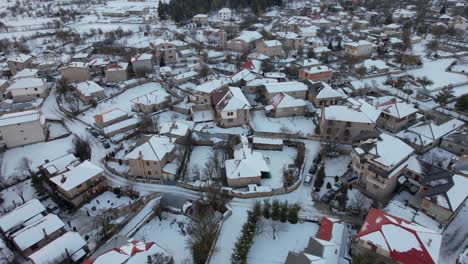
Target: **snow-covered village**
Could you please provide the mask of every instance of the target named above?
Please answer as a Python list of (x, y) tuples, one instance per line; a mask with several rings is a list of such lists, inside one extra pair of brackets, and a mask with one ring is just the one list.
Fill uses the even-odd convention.
[(0, 0), (0, 263), (53, 264), (274, 264), (468, 264), (468, 0)]

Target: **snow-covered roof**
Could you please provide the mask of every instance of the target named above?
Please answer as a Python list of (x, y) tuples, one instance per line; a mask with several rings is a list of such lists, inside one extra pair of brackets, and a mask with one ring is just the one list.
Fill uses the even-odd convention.
[(32, 56), (24, 54), (19, 54), (14, 57), (9, 58), (8, 61), (20, 63), (23, 63), (27, 61), (32, 58)]
[(75, 85), (75, 88), (82, 94), (87, 97), (91, 96), (95, 93), (101, 92), (105, 90), (100, 86), (100, 85), (93, 81), (84, 81), (86, 82), (81, 82)]
[(247, 87), (255, 87), (263, 85), (270, 83), (278, 83), (278, 81), (277, 79), (269, 78), (263, 78), (261, 79), (256, 79), (251, 81), (247, 83), (246, 84)]
[(88, 262), (86, 263), (99, 264), (124, 264), (134, 264), (147, 263), (149, 257), (152, 257), (157, 254), (168, 258), (167, 261), (172, 257), (169, 253), (154, 242), (149, 242), (147, 243), (140, 241), (135, 240), (125, 245), (111, 250), (99, 256), (93, 261)]
[(242, 142), (234, 147), (234, 159), (230, 159), (225, 161), (226, 174), (227, 178), (232, 179), (245, 178), (254, 177), (260, 177), (262, 172), (268, 172), (271, 170), (267, 164), (264, 156), (261, 152), (253, 151), (249, 146), (248, 139), (244, 136), (240, 136)]
[(17, 89), (34, 88), (44, 86), (44, 84), (45, 84), (43, 80), (39, 78), (21, 78), (23, 79), (18, 79), (14, 80), (12, 84), (8, 87), (6, 91), (9, 91)]
[(334, 89), (329, 85), (326, 83), (322, 82), (322, 88), (321, 88), (316, 96), (317, 99), (339, 98), (341, 98), (344, 96), (340, 92)]
[(123, 117), (128, 117), (128, 113), (118, 108), (117, 108), (110, 110), (99, 115), (94, 116), (100, 116), (101, 122), (106, 123), (119, 119)]
[(256, 31), (242, 31), (239, 36), (234, 39), (235, 40), (241, 40), (247, 42), (245, 43), (249, 43), (260, 39), (263, 38), (262, 34)]
[(274, 138), (270, 138), (254, 136), (253, 139), (253, 143), (256, 144), (260, 144), (277, 145), (283, 145), (283, 141), (282, 139)]
[(244, 69), (242, 70), (230, 77), (233, 83), (236, 83), (242, 80), (247, 81), (245, 82), (251, 81), (255, 79), (256, 79), (256, 75), (250, 71), (246, 69)]
[(130, 152), (125, 156), (125, 159), (139, 159), (153, 161), (161, 161), (165, 156), (173, 151), (175, 147), (175, 145), (172, 139), (168, 137), (164, 136), (159, 136), (153, 135), (144, 143), (136, 147)]
[(373, 208), (371, 208), (360, 230), (356, 235), (358, 239), (365, 241), (381, 248), (389, 253), (389, 257), (397, 262), (404, 263), (438, 263), (438, 260), (442, 236), (437, 232), (419, 225), (391, 215)]
[(65, 191), (69, 191), (81, 184), (82, 184), (100, 174), (103, 172), (103, 169), (89, 161), (85, 160), (85, 161), (78, 165), (74, 167), (69, 168), (69, 171), (57, 176), (51, 178), (50, 181), (51, 181)]
[(319, 65), (321, 66), (314, 66), (304, 70), (304, 72), (309, 73), (307, 74), (312, 74), (319, 73), (328, 72), (332, 70), (328, 67), (324, 65)]
[(301, 99), (297, 99), (284, 93), (279, 93), (272, 97), (270, 101), (270, 105), (275, 109), (285, 108), (294, 107), (301, 107), (306, 105), (306, 104), (305, 100)]
[(278, 93), (283, 92), (288, 93), (286, 92), (303, 91), (307, 91), (308, 89), (307, 85), (301, 82), (293, 81), (291, 82), (270, 83), (264, 85), (268, 93)]
[(370, 124), (375, 123), (376, 119), (372, 116), (369, 115), (365, 112), (359, 107), (346, 106), (342, 105), (333, 105), (324, 108), (324, 111), (322, 111), (322, 115), (324, 115), (326, 120), (332, 120), (346, 122), (366, 123)]
[(26, 111), (7, 114), (0, 116), (0, 127), (30, 122), (39, 121), (43, 124), (45, 120), (44, 119), (40, 112), (36, 110), (30, 110)]
[(77, 261), (87, 253), (82, 249), (86, 245), (86, 241), (76, 232), (69, 231), (29, 256), (29, 258), (36, 264), (40, 264), (59, 263), (68, 257), (67, 252), (73, 261)]
[(46, 211), (46, 209), (38, 199), (33, 199), (21, 205), (12, 211), (7, 213), (0, 217), (0, 229), (4, 232), (8, 231), (14, 227), (25, 222), (30, 219)]
[(41, 165), (41, 167), (45, 169), (51, 174), (64, 172), (69, 165), (78, 160), (72, 152), (68, 154), (60, 157), (50, 161)]
[(157, 90), (152, 92), (135, 98), (131, 100), (132, 103), (137, 104), (147, 105), (160, 104), (168, 100), (170, 100), (170, 94), (169, 94), (165, 91), (161, 90)]
[(211, 92), (220, 88), (233, 82), (232, 81), (230, 78), (222, 78), (224, 77), (206, 82), (195, 87), (194, 90), (200, 92), (207, 93), (211, 93)]
[(38, 70), (39, 69), (35, 69), (27, 68), (17, 72), (12, 78), (15, 79), (29, 78), (33, 78), (37, 76)]
[(189, 121), (172, 121), (168, 122), (163, 122), (159, 125), (158, 130), (159, 128), (159, 133), (162, 135), (168, 134), (182, 137), (186, 135), (192, 128), (193, 130), (193, 122)]
[(21, 250), (27, 249), (38, 242), (44, 239), (49, 235), (64, 227), (64, 224), (57, 215), (53, 214), (49, 214), (28, 225), (16, 232), (10, 235), (10, 237)]
[(465, 176), (457, 174), (455, 174), (452, 179), (453, 179), (454, 185), (447, 192), (447, 197), (449, 201), (453, 211), (456, 211), (459, 206), (461, 205), (468, 195), (468, 189), (466, 188), (468, 185), (468, 178)]
[(264, 41), (265, 46), (270, 47), (282, 46), (282, 43), (280, 41), (276, 40), (267, 40), (269, 41)]
[(437, 125), (431, 121), (425, 122), (421, 122), (414, 125), (405, 130), (398, 133), (397, 136), (400, 138), (405, 139), (415, 144), (419, 145), (424, 146), (428, 145), (446, 135), (458, 129), (464, 125), (464, 122), (456, 119), (453, 119), (441, 125)]
[(103, 128), (103, 130), (104, 134), (109, 135), (117, 131), (119, 131), (125, 129), (129, 130), (133, 127), (136, 127), (140, 121), (137, 117), (131, 117), (131, 118), (121, 121)]
[(242, 92), (240, 88), (236, 87), (228, 87), (227, 89), (219, 91), (219, 93), (223, 93), (222, 97), (218, 101), (214, 102), (216, 104), (216, 108), (220, 111), (234, 111), (244, 109), (249, 109), (252, 107), (251, 106), (247, 99)]
[(391, 68), (385, 63), (385, 62), (381, 60), (376, 60), (368, 59), (363, 62), (363, 66), (368, 69), (376, 68), (380, 70), (383, 70)]
[(408, 158), (414, 151), (414, 149), (399, 139), (393, 136), (383, 133), (379, 137), (380, 139), (375, 142), (372, 148), (367, 152), (375, 156), (374, 157), (373, 160), (387, 167), (392, 167), (402, 162)]
[(345, 43), (345, 45), (350, 46), (357, 47), (361, 46), (372, 45), (372, 43), (368, 41), (364, 40), (360, 40), (356, 42), (351, 42)]

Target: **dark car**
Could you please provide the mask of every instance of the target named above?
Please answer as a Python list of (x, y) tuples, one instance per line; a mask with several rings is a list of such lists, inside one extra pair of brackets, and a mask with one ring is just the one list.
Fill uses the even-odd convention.
[(314, 175), (316, 173), (317, 169), (317, 164), (313, 164), (309, 170), (309, 174)]
[(320, 163), (321, 159), (321, 157), (320, 156), (316, 156), (313, 160), (313, 163), (316, 164)]
[(103, 141), (102, 144), (103, 145), (105, 149), (109, 149), (110, 147), (110, 145), (108, 141)]
[(95, 130), (94, 130), (90, 130), (91, 135), (96, 138), (101, 134), (97, 131)]
[(330, 201), (333, 198), (334, 192), (330, 190), (324, 194), (321, 198), (320, 201), (326, 203)]

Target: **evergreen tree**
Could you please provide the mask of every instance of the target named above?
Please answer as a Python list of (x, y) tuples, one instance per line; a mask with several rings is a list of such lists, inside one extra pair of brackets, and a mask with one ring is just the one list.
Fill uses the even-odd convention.
[(301, 205), (299, 203), (295, 203), (289, 208), (288, 221), (293, 224), (296, 224), (298, 222), (299, 218), (299, 212), (301, 209)]
[(332, 187), (330, 182), (327, 182), (326, 187), (329, 191)]
[(273, 200), (272, 205), (272, 209), (271, 216), (272, 220), (276, 221), (279, 220), (280, 216), (280, 204), (278, 200)]
[(315, 58), (316, 55), (313, 48), (309, 48), (307, 52), (307, 57), (310, 59)]
[(333, 49), (333, 45), (331, 39), (328, 44), (327, 48), (332, 51)]
[(316, 178), (314, 183), (314, 187), (316, 187), (316, 189), (320, 189), (322, 186), (324, 182), (325, 175), (324, 166), (321, 166), (317, 173)]
[(280, 221), (284, 223), (287, 221), (288, 216), (288, 212), (289, 206), (288, 208), (288, 203), (289, 202), (285, 201), (281, 203), (280, 210)]
[(440, 13), (441, 15), (446, 14), (446, 7), (444, 4), (440, 11)]
[(463, 112), (468, 112), (468, 94), (465, 94), (458, 98), (455, 105), (456, 110)]
[(256, 217), (260, 217), (262, 213), (261, 208), (262, 210), (261, 206), (261, 202), (260, 201), (256, 201), (254, 205), (253, 211), (256, 216)]
[(269, 201), (268, 200), (264, 200), (263, 209), (263, 216), (264, 218), (269, 219), (271, 215), (270, 213), (271, 205)]

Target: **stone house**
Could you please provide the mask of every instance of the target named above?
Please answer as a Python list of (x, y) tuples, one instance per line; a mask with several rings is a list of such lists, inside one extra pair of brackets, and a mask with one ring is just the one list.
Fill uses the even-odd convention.
[(276, 40), (269, 40), (267, 41), (263, 41), (257, 42), (256, 47), (256, 52), (261, 53), (270, 57), (282, 57), (285, 55), (282, 47), (282, 43), (280, 41)]
[(372, 43), (368, 41), (364, 40), (360, 40), (356, 42), (345, 43), (344, 46), (345, 53), (353, 56), (360, 57), (369, 57), (372, 53), (374, 48)]
[(8, 67), (11, 75), (15, 75), (17, 72), (22, 70), (26, 68), (30, 68), (32, 67), (33, 57), (30, 55), (22, 54), (20, 54), (16, 56), (8, 59), (7, 62)]
[(289, 82), (267, 83), (263, 85), (264, 89), (263, 90), (263, 96), (266, 101), (267, 101), (271, 100), (274, 96), (280, 93), (284, 93), (294, 98), (299, 99), (306, 99), (307, 92), (308, 88), (304, 83), (295, 81), (294, 81)]
[(383, 201), (390, 198), (396, 189), (398, 183), (397, 178), (404, 173), (403, 168), (411, 155), (414, 153), (414, 149), (396, 137), (383, 133), (379, 137), (362, 141), (354, 146), (351, 154), (352, 160), (352, 167), (359, 179), (359, 184), (367, 194), (378, 201)]
[(309, 86), (308, 93), (308, 100), (312, 102), (315, 107), (320, 107), (340, 104), (344, 99), (344, 95), (338, 91), (332, 88), (331, 86), (324, 82), (306, 81), (308, 82), (304, 82)]
[(306, 111), (306, 101), (302, 99), (297, 99), (284, 93), (279, 93), (274, 96), (270, 101), (270, 105), (264, 106), (268, 116), (279, 118), (278, 117), (302, 116), (303, 116)]
[(127, 81), (129, 78), (128, 63), (120, 62), (116, 62), (118, 63), (113, 63), (107, 66), (105, 70), (105, 82), (108, 83), (117, 83)]
[(254, 50), (255, 47), (257, 43), (261, 41), (263, 37), (259, 32), (255, 31), (242, 31), (239, 36), (235, 38), (228, 41), (227, 40), (226, 47), (227, 49), (235, 52), (242, 53), (248, 52)]
[(222, 89), (217, 90), (212, 93), (212, 101), (215, 111), (215, 119), (220, 127), (232, 127), (239, 126), (247, 124), (250, 120), (250, 111), (251, 107), (248, 101), (242, 92), (240, 88), (236, 87), (227, 87)]
[(154, 72), (153, 65), (153, 55), (148, 53), (142, 53), (144, 54), (139, 54), (131, 58), (130, 63), (132, 66), (133, 71), (136, 77), (143, 77), (147, 74), (151, 74)]
[(161, 90), (157, 90), (152, 92), (145, 95), (140, 96), (131, 100), (132, 104), (132, 111), (139, 112), (147, 113), (151, 113), (159, 111), (168, 107), (171, 102), (171, 95), (165, 91)]
[(49, 179), (49, 182), (52, 188), (56, 191), (57, 195), (75, 207), (77, 207), (95, 197), (99, 194), (106, 190), (105, 176), (103, 174), (103, 169), (96, 165), (86, 160), (75, 167), (70, 167), (68, 171)]
[(460, 155), (466, 155), (467, 152), (468, 154), (468, 134), (461, 132), (455, 132), (447, 135), (443, 137), (441, 143), (440, 142), (440, 147), (455, 154)]
[(83, 82), (89, 80), (90, 76), (90, 70), (88, 64), (85, 62), (72, 62), (67, 65), (59, 69), (60, 72), (63, 78), (68, 81), (73, 82)]
[(83, 103), (88, 104), (96, 103), (101, 100), (107, 97), (106, 96), (104, 89), (94, 81), (84, 81), (86, 82), (82, 82), (74, 84), (75, 91), (78, 96)]
[(45, 124), (45, 118), (42, 113), (36, 110), (25, 111), (1, 115), (0, 117), (0, 132), (2, 140), (6, 145), (9, 148), (45, 141), (47, 133), (47, 128)]
[(328, 82), (332, 79), (333, 73), (333, 72), (329, 67), (322, 65), (321, 66), (317, 66), (311, 67), (307, 69), (300, 69), (299, 72), (299, 79), (304, 80), (319, 81)]
[(129, 175), (137, 178), (146, 179), (153, 179), (160, 180), (162, 179), (163, 169), (165, 165), (174, 159), (175, 155), (176, 146), (173, 139), (165, 136), (158, 136), (154, 135), (152, 136), (148, 136), (123, 158), (128, 162), (129, 171)]
[(7, 97), (11, 98), (16, 102), (26, 102), (31, 101), (37, 98), (45, 98), (48, 94), (48, 88), (46, 84), (42, 79), (36, 78), (24, 78), (22, 79), (14, 80), (6, 90)]

